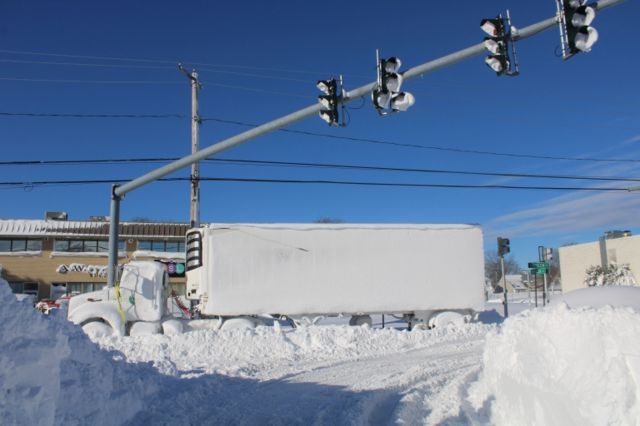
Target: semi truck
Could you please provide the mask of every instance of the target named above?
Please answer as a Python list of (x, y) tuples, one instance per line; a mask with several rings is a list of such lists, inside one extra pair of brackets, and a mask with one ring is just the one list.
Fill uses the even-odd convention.
[[(484, 307), (484, 263), (482, 231), (479, 225), (450, 224), (211, 224), (189, 230), (186, 235), (186, 295), (201, 318), (216, 318), (222, 328), (251, 327), (261, 324), (263, 318), (286, 318), (294, 322), (331, 316), (348, 316), (352, 325), (371, 324), (371, 314), (388, 314), (400, 317), (410, 324), (426, 327), (438, 327), (448, 323), (459, 324), (469, 320)], [(69, 304), (69, 319), (89, 330), (124, 334), (133, 330), (160, 331), (164, 324), (168, 281), (160, 264), (136, 261), (123, 266), (119, 286), (72, 298)]]

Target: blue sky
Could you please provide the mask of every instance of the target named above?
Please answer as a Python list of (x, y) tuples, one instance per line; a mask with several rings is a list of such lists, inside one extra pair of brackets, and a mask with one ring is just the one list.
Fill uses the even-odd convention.
[[(554, 15), (555, 2), (484, 1), (403, 3), (401, 7), (383, 1), (353, 2), (247, 1), (225, 2), (31, 1), (5, 0), (0, 7), (0, 112), (114, 114), (190, 114), (190, 92), (187, 80), (174, 66), (179, 61), (198, 70), (204, 86), (199, 97), (201, 116), (260, 124), (315, 103), (315, 81), (343, 73), (347, 91), (375, 79), (375, 48), (380, 49), (383, 57), (400, 56), (406, 69), (477, 43), (484, 37), (478, 22), (510, 8), (514, 25), (521, 28)], [(564, 62), (555, 55), (560, 39), (555, 28), (516, 44), (522, 74), (518, 78), (496, 77), (479, 56), (405, 83), (404, 89), (415, 94), (417, 104), (407, 112), (380, 118), (367, 99), (350, 104), (350, 122), (347, 128), (329, 128), (321, 119), (309, 119), (290, 127), (302, 131), (458, 149), (570, 157), (640, 159), (640, 97), (637, 20), (640, 4), (633, 0), (600, 12), (594, 23), (601, 36), (593, 51)], [(478, 223), (484, 226), (487, 248), (493, 249), (497, 235), (511, 238), (513, 255), (523, 264), (537, 259), (537, 246), (592, 241), (608, 229), (640, 230), (640, 193), (615, 193), (299, 185), (252, 183), (202, 183), (201, 222), (311, 222), (326, 216), (353, 223)], [(391, 167), (520, 173), (639, 177), (640, 162), (561, 161), (473, 154), (375, 144), (276, 132), (221, 154), (218, 158), (352, 164)], [(0, 116), (1, 161), (160, 157), (179, 157), (190, 152), (190, 123), (188, 118), (144, 119), (49, 118)], [(552, 181), (535, 179), (209, 164), (202, 165), (202, 176), (280, 179), (314, 179), (382, 182), (629, 187), (631, 182)], [(108, 214), (110, 185), (2, 188), (1, 218), (42, 218), (46, 210), (63, 210), (73, 219)], [(188, 183), (153, 183), (127, 195), (122, 205), (123, 220), (141, 216), (159, 220), (188, 221)], [(155, 168), (157, 164), (113, 165), (0, 167), (0, 181), (133, 178)], [(201, 128), (201, 146), (207, 146), (247, 129), (240, 126), (207, 120)], [(88, 56), (142, 59), (156, 62), (95, 59)], [(173, 176), (188, 176), (187, 169)]]

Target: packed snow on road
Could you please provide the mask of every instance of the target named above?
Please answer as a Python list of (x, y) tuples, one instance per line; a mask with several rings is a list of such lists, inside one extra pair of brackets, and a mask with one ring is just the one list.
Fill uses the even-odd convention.
[[(27, 303), (18, 301), (5, 284), (0, 286), (0, 417), (6, 425), (129, 424), (513, 424), (637, 424), (640, 412), (640, 289), (624, 289), (625, 295), (614, 294), (608, 289), (597, 289), (595, 297), (585, 292), (578, 297), (559, 300), (545, 308), (525, 310), (503, 322), (494, 310), (481, 314), (480, 321), (460, 328), (408, 331), (392, 321), (384, 328), (331, 323), (292, 328), (280, 322), (247, 330), (215, 330), (206, 321), (194, 322), (184, 333), (172, 335), (109, 336), (90, 340), (79, 327), (68, 322), (60, 311), (44, 317)], [(612, 305), (589, 307), (597, 300), (611, 300)]]

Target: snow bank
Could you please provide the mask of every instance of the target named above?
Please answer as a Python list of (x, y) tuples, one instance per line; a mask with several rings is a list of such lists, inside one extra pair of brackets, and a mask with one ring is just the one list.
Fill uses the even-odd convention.
[(114, 354), (102, 351), (87, 338), (81, 330), (53, 311), (51, 315), (43, 316), (28, 304), (17, 301), (6, 282), (0, 279), (0, 419), (2, 424), (11, 425), (91, 424), (110, 425), (121, 424), (132, 418), (142, 407), (142, 397), (154, 387), (143, 385), (140, 379), (147, 372), (153, 371), (149, 365), (132, 366), (113, 359)]
[(596, 286), (594, 287), (580, 289), (563, 294), (559, 299), (555, 299), (552, 304), (564, 303), (572, 308), (583, 307), (588, 307), (599, 308), (609, 305), (615, 307), (631, 307), (640, 313), (640, 287), (624, 286)]
[(543, 310), (529, 311), (506, 320), (501, 330), (488, 333), (483, 359), (484, 366), (479, 380), (472, 385), (469, 392), (469, 400), (475, 409), (489, 416), (491, 424), (501, 425), (634, 424), (640, 419), (640, 312), (628, 307), (569, 308), (564, 302)]
[(97, 339), (98, 344), (105, 349), (121, 351), (129, 362), (150, 362), (163, 374), (185, 378), (191, 378), (209, 374), (265, 380), (280, 378), (297, 371), (324, 363), (334, 364), (343, 361), (351, 361), (414, 350), (445, 342), (484, 335), (495, 327), (481, 324), (467, 325), (459, 330), (440, 330), (407, 332), (388, 328), (384, 329), (332, 325), (322, 326), (300, 327), (296, 329), (282, 328), (276, 323), (275, 327), (263, 326), (248, 330), (222, 330), (198, 329), (187, 333), (169, 336), (165, 335), (143, 335), (123, 337), (112, 335)]

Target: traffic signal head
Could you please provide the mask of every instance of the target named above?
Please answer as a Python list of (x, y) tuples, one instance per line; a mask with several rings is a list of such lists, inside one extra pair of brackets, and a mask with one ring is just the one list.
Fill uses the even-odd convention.
[(388, 73), (396, 73), (398, 72), (400, 68), (402, 63), (400, 59), (396, 57), (392, 57), (388, 59), (382, 59), (381, 62), (383, 72)]
[(393, 111), (405, 111), (411, 107), (416, 102), (414, 97), (411, 93), (405, 92), (400, 92), (391, 98), (390, 106)]
[(506, 74), (509, 75), (518, 75), (517, 70), (512, 72), (509, 52), (510, 32), (511, 30), (510, 23), (505, 20), (501, 14), (495, 18), (489, 19), (483, 19), (480, 23), (480, 28), (490, 37), (485, 37), (483, 44), (491, 54), (485, 58), (485, 63), (499, 76)]
[(377, 51), (377, 85), (372, 94), (373, 103), (379, 114), (384, 115), (394, 112), (405, 111), (415, 103), (415, 99), (413, 95), (409, 93), (400, 91), (403, 81), (403, 77), (399, 70), (402, 63), (400, 59), (396, 57), (392, 57), (387, 59), (379, 59)]
[(500, 37), (504, 32), (504, 25), (503, 21), (501, 17), (497, 17), (494, 19), (482, 19), (480, 25), (481, 29), (491, 37)]
[(504, 74), (509, 67), (509, 63), (508, 59), (504, 56), (500, 55), (491, 55), (486, 57), (485, 62), (493, 71), (495, 71), (498, 76)]
[(335, 79), (329, 80), (321, 80), (317, 82), (317, 88), (324, 94), (319, 96), (318, 97), (318, 101), (321, 105), (323, 109), (319, 113), (320, 118), (332, 126), (338, 126), (339, 122), (338, 105), (339, 107), (338, 94), (338, 85)]
[(561, 15), (560, 24), (561, 41), (563, 53), (563, 58), (567, 59), (579, 52), (589, 52), (598, 39), (598, 33), (595, 28), (591, 27), (591, 24), (595, 18), (597, 5), (586, 5), (586, 0), (556, 0), (559, 12)]
[(498, 247), (498, 254), (501, 258), (502, 257), (510, 252), (510, 240), (507, 238), (498, 237), (497, 239)]
[(332, 80), (319, 80), (317, 83), (317, 88), (326, 95), (329, 95), (336, 94), (337, 88), (337, 83), (335, 79), (330, 79)]

